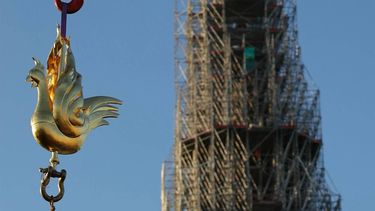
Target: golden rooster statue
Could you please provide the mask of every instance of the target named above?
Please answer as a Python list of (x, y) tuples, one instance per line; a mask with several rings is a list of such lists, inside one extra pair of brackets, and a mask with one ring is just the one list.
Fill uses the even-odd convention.
[(26, 80), (32, 84), (32, 87), (36, 87), (38, 91), (38, 98), (35, 110), (32, 116), (31, 122), (32, 132), (35, 139), (40, 145), (49, 151), (61, 154), (72, 154), (80, 150), (89, 132), (95, 128), (100, 126), (110, 124), (104, 119), (109, 118), (117, 118), (119, 109), (113, 105), (122, 105), (121, 101), (113, 97), (99, 96), (84, 99), (82, 94), (81, 75), (76, 71), (75, 62), (70, 46), (70, 42), (68, 38), (62, 37), (58, 27), (57, 38), (51, 51), (48, 58), (46, 75), (44, 66), (34, 58), (35, 67), (30, 70)]

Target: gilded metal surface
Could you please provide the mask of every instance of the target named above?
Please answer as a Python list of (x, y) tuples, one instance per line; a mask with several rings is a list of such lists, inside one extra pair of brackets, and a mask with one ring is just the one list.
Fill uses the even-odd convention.
[(61, 154), (71, 154), (77, 152), (81, 147), (90, 131), (97, 127), (109, 124), (104, 118), (117, 118), (119, 109), (112, 104), (123, 104), (120, 100), (112, 97), (100, 96), (92, 97), (84, 99), (82, 94), (81, 75), (76, 71), (74, 58), (70, 46), (69, 39), (61, 37), (60, 31), (58, 28), (58, 35), (47, 61), (47, 69), (46, 74), (44, 66), (35, 58), (35, 67), (30, 70), (26, 80), (32, 84), (32, 87), (36, 87), (38, 91), (38, 98), (35, 110), (32, 116), (31, 122), (32, 132), (36, 141), (47, 150)]

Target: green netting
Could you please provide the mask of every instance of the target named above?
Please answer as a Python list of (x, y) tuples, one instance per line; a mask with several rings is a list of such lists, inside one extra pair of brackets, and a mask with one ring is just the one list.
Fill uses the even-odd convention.
[(248, 71), (252, 70), (255, 65), (255, 48), (251, 47), (246, 47), (245, 50), (244, 54), (245, 60), (245, 69)]
[(250, 59), (254, 60), (255, 58), (255, 48), (251, 47), (246, 47), (245, 50), (245, 59), (248, 60), (246, 59)]

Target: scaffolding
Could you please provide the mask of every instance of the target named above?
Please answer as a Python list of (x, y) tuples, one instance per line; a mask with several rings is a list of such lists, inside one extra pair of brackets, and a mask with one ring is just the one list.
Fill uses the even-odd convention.
[(224, 211), (321, 210), (341, 210), (340, 196), (330, 190), (325, 180), (325, 172), (322, 157), (322, 143), (319, 90), (309, 84), (305, 74), (306, 70), (301, 61), (296, 18), (296, 0), (175, 0), (175, 76), (177, 99), (174, 151), (172, 160), (163, 164), (162, 179), (162, 211)]

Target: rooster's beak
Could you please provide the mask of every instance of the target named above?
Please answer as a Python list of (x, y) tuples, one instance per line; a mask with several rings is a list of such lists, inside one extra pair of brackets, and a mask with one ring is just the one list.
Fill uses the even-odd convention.
[(28, 75), (25, 80), (27, 82), (32, 82), (32, 79), (30, 75)]
[(36, 87), (38, 86), (37, 82), (34, 80), (32, 78), (29, 74), (26, 78), (26, 82), (30, 82), (31, 83), (31, 87), (35, 88)]

